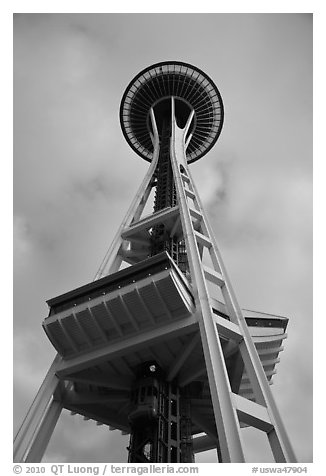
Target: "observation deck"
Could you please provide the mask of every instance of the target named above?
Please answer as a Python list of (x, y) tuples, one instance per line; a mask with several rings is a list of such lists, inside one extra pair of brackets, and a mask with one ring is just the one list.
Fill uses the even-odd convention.
[[(166, 373), (168, 381), (176, 381), (181, 388), (190, 385), (199, 385), (202, 391), (191, 400), (193, 418), (191, 431), (193, 435), (202, 433), (215, 434), (214, 417), (203, 350), (200, 340), (198, 323), (191, 286), (170, 257), (164, 252), (127, 268), (47, 301), (50, 308), (49, 316), (43, 321), (43, 327), (51, 342), (63, 359), (57, 370), (58, 378), (74, 382), (65, 399), (64, 407), (72, 412), (126, 433), (131, 431), (128, 416), (130, 409), (130, 397), (139, 363), (154, 359)], [(242, 310), (268, 380), (271, 384), (286, 336), (287, 318), (254, 311)], [(250, 400), (254, 399), (253, 391), (235, 342), (227, 336), (221, 336), (221, 343), (226, 356), (226, 364), (233, 393)], [(217, 445), (213, 438), (194, 438), (194, 450), (199, 452)], [(212, 310), (217, 319), (228, 319), (225, 304), (211, 298)]]
[(164, 116), (168, 114), (171, 102), (169, 98), (174, 97), (176, 106), (176, 118), (181, 128), (190, 112), (195, 111), (189, 133), (191, 137), (186, 152), (187, 163), (191, 163), (199, 159), (211, 149), (219, 137), (223, 125), (224, 111), (221, 96), (215, 84), (203, 71), (189, 64), (176, 61), (168, 61), (155, 64), (141, 71), (128, 85), (122, 99), (120, 109), (120, 122), (123, 133), (127, 141), (134, 151), (144, 159), (151, 162), (153, 155), (153, 147), (151, 135), (150, 111), (152, 107), (158, 124), (158, 129), (160, 134), (160, 122)]

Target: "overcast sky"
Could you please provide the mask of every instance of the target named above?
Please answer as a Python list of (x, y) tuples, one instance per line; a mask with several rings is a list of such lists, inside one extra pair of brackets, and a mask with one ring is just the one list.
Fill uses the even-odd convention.
[[(288, 335), (272, 388), (299, 462), (312, 462), (312, 14), (18, 14), (14, 21), (14, 431), (18, 428), (56, 353), (40, 327), (47, 314), (46, 300), (91, 281), (148, 167), (126, 144), (119, 126), (119, 104), (126, 85), (140, 70), (158, 61), (174, 60), (188, 62), (205, 71), (219, 87), (225, 106), (225, 122), (219, 141), (205, 157), (191, 166), (194, 178), (212, 224), (241, 307), (289, 316)], [(127, 460), (128, 438), (63, 411), (43, 461), (64, 462), (122, 462)], [(251, 444), (257, 436), (247, 433), (247, 461), (270, 461), (263, 447), (258, 456)], [(206, 452), (196, 461), (216, 461), (215, 452)]]

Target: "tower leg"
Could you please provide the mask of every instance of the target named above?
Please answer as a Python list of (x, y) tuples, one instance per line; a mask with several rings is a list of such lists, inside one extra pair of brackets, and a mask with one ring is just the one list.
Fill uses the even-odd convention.
[(34, 400), (23, 423), (18, 431), (14, 441), (14, 462), (40, 462), (53, 431), (62, 409), (62, 403), (61, 394), (62, 384), (56, 375), (56, 371), (58, 364), (61, 360), (61, 356), (57, 355), (54, 360)]
[[(272, 394), (256, 349), (232, 288), (214, 238), (212, 234), (185, 163), (185, 138), (189, 121), (184, 129), (179, 128), (174, 118), (174, 112), (172, 106), (172, 115), (173, 131), (171, 145), (171, 157), (174, 173), (184, 234), (189, 252), (189, 262), (196, 290), (196, 307), (201, 310), (199, 324), (212, 400), (221, 449), (222, 462), (237, 462), (244, 461), (239, 424), (241, 418), (245, 418), (241, 412), (241, 405), (247, 407), (245, 399), (238, 398), (232, 391), (225, 367), (224, 355), (220, 345), (219, 336), (212, 312), (209, 292), (206, 279), (208, 279), (221, 290), (230, 319), (236, 331), (234, 335), (236, 341), (255, 396), (255, 403), (245, 411), (250, 417), (250, 424), (266, 432), (276, 462), (296, 462), (295, 456), (275, 404)], [(213, 267), (203, 266), (198, 242), (208, 249)], [(200, 220), (200, 233), (193, 226), (192, 217)], [(266, 415), (261, 419), (252, 417), (260, 415)], [(189, 199), (193, 201), (193, 205), (189, 203)], [(236, 404), (231, 400), (236, 400)], [(185, 174), (182, 169), (186, 170)]]
[(180, 175), (180, 164), (185, 168), (184, 152), (185, 136), (191, 120), (189, 119), (185, 129), (180, 129), (175, 122), (173, 101), (172, 104), (172, 125), (171, 158), (174, 174), (185, 237), (190, 258), (189, 262), (197, 293), (196, 299), (197, 303), (196, 307), (201, 310), (199, 324), (202, 343), (206, 364), (212, 402), (214, 410), (216, 426), (218, 433), (223, 462), (245, 462), (239, 422), (230, 398), (231, 390), (218, 333), (211, 316), (212, 314), (208, 291), (206, 286), (196, 240), (192, 228), (192, 224), (185, 195), (184, 196), (182, 179)]
[(35, 435), (33, 435), (32, 442), (30, 446), (26, 455), (25, 462), (28, 463), (28, 462), (35, 463), (40, 462), (46, 449), (51, 437), (63, 407), (61, 401), (52, 400), (49, 405), (43, 417), (39, 427), (37, 429)]

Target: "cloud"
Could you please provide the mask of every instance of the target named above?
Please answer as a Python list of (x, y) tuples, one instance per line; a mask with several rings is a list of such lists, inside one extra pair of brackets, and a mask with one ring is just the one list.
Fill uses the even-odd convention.
[(227, 203), (230, 184), (235, 158), (231, 151), (225, 150), (222, 149), (218, 154), (211, 152), (204, 159), (197, 162), (191, 166), (191, 170), (200, 198), (205, 209), (209, 207), (213, 204), (216, 206), (225, 206), (223, 205), (226, 201)]
[(28, 225), (23, 217), (19, 216), (14, 216), (13, 221), (13, 250), (15, 259), (14, 262), (14, 272), (19, 273), (26, 264), (30, 258), (33, 249), (29, 234), (29, 229)]

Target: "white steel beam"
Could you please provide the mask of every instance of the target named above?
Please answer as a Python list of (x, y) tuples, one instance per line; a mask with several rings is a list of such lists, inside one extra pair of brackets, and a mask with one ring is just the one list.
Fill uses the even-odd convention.
[(170, 219), (178, 216), (179, 212), (178, 207), (177, 206), (173, 207), (169, 207), (152, 214), (135, 223), (131, 224), (131, 225), (122, 231), (121, 235), (123, 239), (132, 239), (132, 236), (140, 232), (148, 229), (152, 227), (157, 224), (163, 223)]
[(199, 245), (201, 245), (208, 248), (211, 248), (212, 244), (210, 238), (197, 231), (194, 231), (194, 234)]
[(232, 397), (239, 417), (240, 421), (250, 426), (254, 427), (267, 433), (273, 429), (273, 425), (272, 424), (266, 407), (265, 407), (239, 395), (232, 392)]
[(177, 374), (185, 362), (200, 340), (200, 336), (197, 332), (188, 343), (182, 348), (180, 352), (176, 357), (174, 361), (170, 367), (167, 373), (167, 381), (171, 381)]
[(62, 401), (58, 401), (52, 400), (47, 409), (43, 417), (42, 421), (36, 431), (32, 442), (27, 452), (26, 456), (24, 460), (25, 463), (37, 463), (41, 462), (44, 454), (49, 442), (53, 432), (62, 410), (63, 406)]
[[(190, 215), (194, 218), (199, 221), (201, 221), (203, 217), (202, 216), (201, 212), (191, 207), (189, 207)], [(188, 180), (190, 180), (189, 177)]]
[(196, 196), (194, 192), (188, 189), (185, 189), (185, 193), (187, 197), (191, 198), (193, 201), (196, 197)]
[(181, 178), (182, 178), (184, 182), (189, 183), (190, 181), (189, 177), (183, 173), (181, 173)]
[[(40, 426), (42, 421), (49, 410), (54, 394), (60, 385), (60, 381), (56, 375), (56, 371), (62, 359), (61, 355), (57, 354), (27, 414), (14, 440), (14, 462), (24, 462), (26, 457), (28, 457), (28, 451), (37, 434), (37, 430)], [(56, 405), (52, 405), (49, 415), (50, 420), (53, 421), (54, 416), (56, 413), (53, 409)]]
[(224, 279), (222, 275), (216, 271), (208, 267), (203, 265), (204, 274), (207, 279), (216, 284), (220, 287), (224, 286)]
[(239, 343), (243, 340), (243, 338), (238, 326), (237, 325), (218, 315), (214, 314), (213, 315), (213, 319), (217, 327), (219, 335), (224, 338), (227, 339), (231, 339)]

